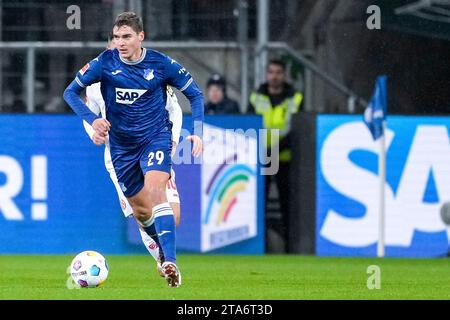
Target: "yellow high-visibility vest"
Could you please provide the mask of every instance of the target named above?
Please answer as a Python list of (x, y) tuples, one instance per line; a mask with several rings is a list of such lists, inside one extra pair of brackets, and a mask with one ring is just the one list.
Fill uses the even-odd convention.
[[(254, 108), (256, 114), (262, 115), (265, 129), (279, 129), (279, 138), (282, 139), (291, 131), (291, 121), (292, 115), (298, 112), (304, 96), (299, 92), (295, 92), (293, 96), (288, 97), (279, 104), (274, 106), (272, 106), (269, 96), (265, 94), (257, 92), (253, 92), (250, 96), (250, 102)], [(280, 161), (290, 161), (291, 157), (291, 150), (280, 150)], [(271, 136), (269, 131), (266, 137), (266, 146), (271, 146)]]

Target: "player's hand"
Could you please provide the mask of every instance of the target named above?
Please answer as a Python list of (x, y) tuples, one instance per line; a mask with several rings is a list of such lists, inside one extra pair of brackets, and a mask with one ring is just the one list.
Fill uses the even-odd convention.
[(111, 125), (110, 125), (109, 121), (103, 118), (98, 118), (100, 119), (96, 119), (92, 124), (93, 129), (101, 136), (104, 137), (106, 137), (110, 128)]
[(185, 138), (193, 143), (192, 154), (195, 157), (199, 157), (203, 150), (203, 143), (200, 137), (196, 135), (191, 135)]
[(94, 144), (99, 146), (100, 145), (104, 144), (106, 141), (106, 137), (105, 137), (101, 135), (96, 132), (95, 132), (92, 138), (92, 140)]

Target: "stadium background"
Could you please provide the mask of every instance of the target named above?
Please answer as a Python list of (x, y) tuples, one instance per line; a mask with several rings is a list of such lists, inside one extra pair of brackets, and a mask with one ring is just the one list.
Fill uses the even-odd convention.
[[(130, 10), (143, 15), (147, 45), (171, 55), (189, 69), (203, 90), (211, 74), (220, 73), (226, 77), (229, 96), (239, 102), (242, 115), (208, 116), (206, 122), (219, 131), (232, 128), (261, 128), (261, 118), (246, 115), (249, 93), (263, 81), (265, 66), (269, 58), (278, 57), (287, 63), (290, 81), (305, 95), (301, 113), (293, 119), (294, 163), (289, 181), (292, 197), (290, 212), (289, 254), (376, 257), (376, 245), (377, 175), (376, 149), (362, 121), (362, 112), (373, 91), (375, 79), (380, 74), (388, 75), (388, 138), (386, 256), (391, 257), (445, 257), (448, 253), (450, 233), (440, 216), (441, 205), (450, 200), (450, 145), (448, 140), (450, 97), (450, 5), (449, 1), (379, 0), (303, 0), (217, 0), (19, 1), (0, 0), (0, 254), (73, 254), (88, 247), (109, 254), (145, 253), (128, 222), (122, 216), (116, 196), (102, 163), (102, 149), (94, 147), (87, 138), (78, 119), (62, 99), (62, 92), (77, 70), (103, 49), (112, 20), (120, 12)], [(271, 201), (266, 208), (263, 203), (264, 177), (254, 174), (260, 169), (258, 165), (248, 171), (247, 188), (236, 197), (250, 207), (234, 207), (235, 225), (254, 230), (242, 237), (223, 239), (219, 247), (205, 247), (204, 207), (197, 207), (210, 195), (203, 192), (207, 172), (198, 167), (188, 174), (177, 173), (182, 204), (181, 251), (248, 254), (283, 253), (283, 240), (276, 229), (267, 228), (264, 223), (281, 219), (276, 192), (271, 191)], [(381, 8), (381, 30), (368, 30), (366, 8), (374, 4)], [(77, 5), (80, 9), (80, 29), (69, 29), (67, 7)], [(189, 127), (189, 104), (178, 92), (185, 116), (184, 126)], [(225, 221), (220, 221), (217, 231), (229, 230)]]

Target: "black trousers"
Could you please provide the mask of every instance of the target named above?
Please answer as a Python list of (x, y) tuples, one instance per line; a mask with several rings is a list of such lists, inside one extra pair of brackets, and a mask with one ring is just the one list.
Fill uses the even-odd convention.
[[(285, 250), (286, 254), (290, 252), (289, 245), (289, 239), (290, 211), (290, 196), (291, 192), (290, 183), (290, 162), (279, 162), (279, 170), (276, 175), (272, 176), (266, 176), (265, 191), (265, 195), (266, 211), (267, 213), (267, 205), (269, 202), (269, 193), (271, 182), (274, 180), (278, 192), (281, 216), (281, 220), (277, 222), (270, 220), (266, 218), (266, 231), (269, 229), (273, 229), (279, 233), (283, 237)], [(267, 238), (267, 232), (266, 234), (266, 240)], [(266, 248), (267, 250), (267, 243)]]

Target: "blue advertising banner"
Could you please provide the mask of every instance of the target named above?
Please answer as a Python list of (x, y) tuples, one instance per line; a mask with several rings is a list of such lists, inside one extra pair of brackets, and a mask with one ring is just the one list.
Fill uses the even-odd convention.
[[(387, 124), (386, 141), (387, 160), (386, 197), (386, 218), (385, 239), (387, 256), (412, 257), (429, 257), (448, 255), (450, 229), (442, 221), (440, 211), (443, 204), (450, 200), (450, 146), (449, 139), (450, 117), (422, 117), (390, 116)], [(317, 191), (316, 204), (317, 208), (316, 251), (318, 255), (359, 256), (376, 256), (376, 245), (378, 238), (378, 211), (379, 205), (378, 154), (379, 146), (373, 140), (369, 131), (362, 120), (362, 116), (320, 115), (317, 119)]]
[[(70, 115), (0, 115), (0, 217), (0, 253), (5, 254), (34, 253), (74, 253), (86, 250), (95, 250), (107, 254), (117, 254), (145, 252), (135, 225), (123, 216), (114, 187), (105, 168), (103, 159), (104, 148), (95, 146), (89, 139), (78, 117)], [(263, 231), (263, 197), (259, 195), (255, 201), (255, 233), (250, 233), (246, 236), (231, 239), (213, 250), (202, 250), (202, 196), (202, 166), (193, 164), (177, 164), (173, 167), (176, 171), (177, 186), (181, 200), (181, 224), (178, 230), (178, 247), (180, 251), (239, 253), (262, 253), (264, 248)], [(262, 125), (260, 117), (210, 117), (206, 122), (215, 124), (220, 128), (258, 128)], [(230, 221), (240, 213), (233, 212), (243, 198), (242, 190), (238, 190), (241, 194), (233, 193), (227, 195), (236, 203), (234, 208), (227, 207)], [(262, 190), (262, 177), (257, 175), (257, 189)], [(190, 128), (190, 117), (185, 117), (184, 121), (186, 128)]]
[(114, 188), (105, 169), (103, 159), (103, 147), (97, 147), (91, 143), (78, 117), (56, 115), (50, 116), (2, 115), (0, 119), (0, 134), (1, 138), (0, 149), (0, 253), (71, 253), (89, 249), (104, 252), (124, 253), (130, 250), (125, 241), (124, 219), (120, 209)]

